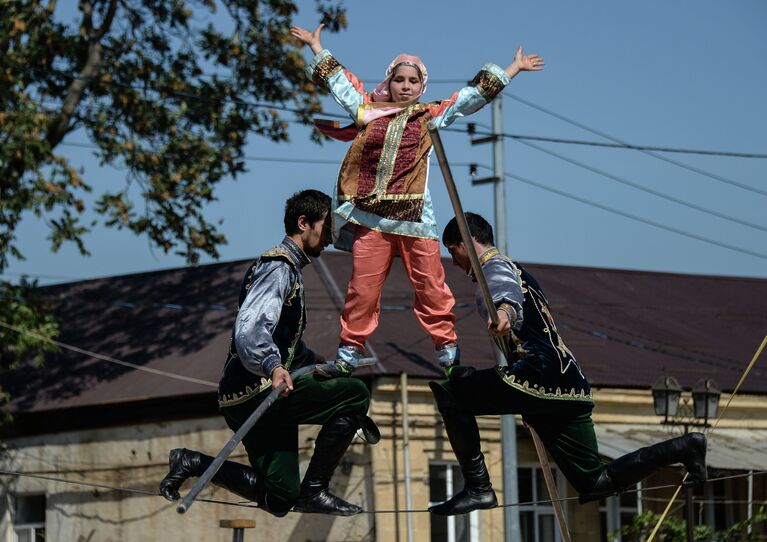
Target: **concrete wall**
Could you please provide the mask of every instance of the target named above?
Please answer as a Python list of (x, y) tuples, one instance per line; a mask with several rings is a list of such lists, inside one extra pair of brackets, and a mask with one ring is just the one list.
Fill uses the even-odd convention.
[[(232, 540), (232, 531), (219, 528), (220, 519), (256, 519), (256, 529), (246, 531), (245, 540), (274, 540), (297, 542), (335, 540), (372, 540), (374, 536), (373, 516), (365, 514), (350, 518), (295, 514), (279, 519), (257, 509), (198, 502), (184, 515), (178, 515), (174, 505), (158, 495), (158, 483), (167, 471), (167, 452), (174, 447), (186, 447), (215, 455), (232, 435), (220, 417), (199, 420), (66, 433), (55, 433), (7, 441), (8, 451), (1, 464), (4, 469), (35, 473), (39, 475), (133, 489), (154, 493), (149, 495), (113, 491), (33, 478), (1, 476), (0, 540), (12, 540), (8, 502), (8, 494), (43, 493), (47, 496), (46, 527), (47, 540), (85, 542), (161, 540), (165, 542), (187, 542), (199, 540), (228, 542)], [(353, 462), (348, 476), (338, 469), (330, 487), (349, 501), (372, 508), (369, 446), (356, 439), (347, 456)], [(301, 470), (306, 468), (318, 428), (306, 427), (300, 431)], [(237, 503), (237, 497), (212, 485), (200, 497)], [(248, 463), (241, 446), (234, 453), (233, 460)]]
[[(405, 497), (401, 388), (399, 378), (386, 378), (379, 381), (373, 392), (372, 412), (382, 431), (382, 441), (372, 449), (373, 474), (375, 478), (375, 500), (378, 510), (405, 509)], [(410, 379), (408, 386), (410, 437), (411, 489), (413, 509), (420, 510), (427, 508), (429, 501), (429, 463), (436, 461), (455, 461), (454, 456), (426, 381)], [(649, 390), (633, 390), (599, 389), (595, 391), (596, 406), (593, 417), (595, 423), (638, 423), (657, 426), (662, 420), (654, 414)], [(502, 501), (503, 489), (500, 419), (497, 415), (478, 418), (483, 450), (497, 497)], [(564, 504), (569, 528), (574, 542), (590, 542), (600, 539), (600, 505), (597, 501), (580, 506), (575, 499)], [(738, 427), (767, 428), (767, 397), (741, 396), (734, 401), (720, 427)], [(376, 531), (380, 542), (403, 542), (407, 540), (406, 514), (378, 514)], [(504, 538), (504, 522), (502, 508), (479, 512), (480, 539), (486, 542), (501, 542)], [(517, 416), (518, 462), (519, 467), (539, 466), (532, 440)], [(644, 509), (660, 513), (673, 493), (674, 487), (644, 494)], [(430, 515), (426, 513), (413, 513), (414, 541), (430, 540)], [(645, 481), (645, 487), (679, 483), (678, 468), (660, 470)], [(560, 474), (557, 481), (561, 498), (577, 497), (577, 493)], [(756, 506), (766, 496), (764, 480), (757, 480), (755, 486)], [(746, 491), (739, 491), (737, 499), (745, 499)], [(676, 506), (677, 514), (681, 517), (681, 506)], [(744, 506), (739, 519), (745, 519)], [(746, 482), (740, 482), (741, 490)]]
[[(105, 541), (160, 540), (165, 542), (201, 540), (229, 542), (232, 532), (218, 528), (220, 519), (256, 519), (256, 531), (246, 531), (246, 540), (267, 540), (296, 542), (349, 540), (356, 541), (407, 542), (406, 513), (388, 513), (396, 509), (405, 509), (405, 491), (400, 380), (396, 378), (381, 378), (375, 383), (371, 414), (381, 427), (382, 441), (373, 447), (356, 439), (347, 456), (352, 462), (348, 476), (339, 467), (330, 486), (337, 494), (379, 514), (363, 514), (350, 518), (290, 514), (281, 520), (256, 509), (197, 502), (184, 517), (175, 513), (175, 506), (156, 495), (158, 483), (167, 470), (167, 454), (171, 448), (184, 446), (214, 455), (232, 435), (219, 417), (180, 422), (141, 425), (66, 433), (53, 433), (7, 441), (8, 449), (0, 464), (6, 469), (151, 492), (153, 496), (100, 489), (47, 480), (0, 475), (0, 541), (11, 541), (7, 496), (14, 493), (45, 493), (47, 497), (46, 525), (48, 540), (87, 542)], [(411, 379), (409, 385), (410, 453), (413, 508), (421, 511), (429, 505), (429, 462), (455, 460), (426, 381)], [(661, 420), (653, 414), (650, 393), (645, 390), (596, 390), (595, 423), (643, 423), (657, 425)], [(721, 427), (767, 428), (767, 397), (744, 396), (735, 399)], [(491, 416), (479, 418), (482, 446), (499, 500), (503, 490), (499, 417)], [(574, 542), (599, 540), (600, 527), (598, 502), (581, 506), (570, 500), (565, 507)], [(479, 511), (480, 539), (487, 542), (503, 541), (503, 510)], [(527, 430), (518, 426), (519, 466), (539, 465)], [(431, 541), (431, 519), (428, 513), (413, 513), (414, 541)], [(304, 427), (300, 434), (302, 472), (306, 466), (318, 428)], [(661, 511), (673, 489), (646, 494), (645, 509)], [(679, 482), (678, 471), (670, 468), (648, 479), (645, 486)], [(201, 497), (237, 503), (235, 496), (211, 486)], [(730, 499), (745, 499), (745, 480), (739, 480), (728, 489)], [(754, 479), (756, 500), (767, 498), (766, 476)], [(575, 492), (560, 478), (560, 497), (575, 497)], [(233, 460), (248, 462), (241, 447), (234, 453)], [(745, 516), (745, 503), (732, 519), (727, 521), (742, 520)]]

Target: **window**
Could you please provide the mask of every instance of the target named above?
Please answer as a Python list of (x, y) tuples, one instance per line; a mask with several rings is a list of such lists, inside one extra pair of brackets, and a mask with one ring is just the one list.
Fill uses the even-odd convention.
[[(553, 506), (549, 503), (525, 505), (519, 507), (521, 538), (522, 542), (560, 542), (561, 538), (556, 523)], [(519, 503), (533, 502), (550, 500), (542, 469), (538, 467), (519, 467), (518, 472)], [(556, 469), (552, 468), (552, 473), (556, 482), (558, 478)]]
[(14, 542), (43, 542), (46, 540), (45, 531), (45, 522), (46, 500), (45, 495), (41, 494), (35, 495), (18, 495), (14, 496), (13, 517)]
[[(443, 517), (430, 514), (431, 530), (431, 542), (476, 542), (480, 541), (478, 511), (465, 515)], [(430, 506), (443, 502), (462, 489), (464, 485), (463, 477), (456, 462), (432, 462), (429, 466)]]
[[(621, 542), (620, 529), (624, 526), (630, 524), (635, 516), (641, 513), (641, 506), (640, 493), (632, 491), (600, 500), (600, 538), (601, 542)], [(637, 489), (641, 489), (641, 485), (637, 485)]]

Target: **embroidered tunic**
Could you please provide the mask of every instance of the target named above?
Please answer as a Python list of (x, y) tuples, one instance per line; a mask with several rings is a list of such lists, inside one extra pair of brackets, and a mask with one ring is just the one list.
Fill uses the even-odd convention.
[(218, 400), (220, 407), (235, 405), (247, 400), (263, 390), (271, 387), (271, 373), (280, 362), (288, 370), (315, 362), (315, 355), (301, 340), (306, 324), (302, 270), (310, 261), (304, 252), (287, 236), (280, 245), (265, 252), (250, 266), (243, 279), (238, 305), (238, 313), (234, 324), (226, 361), (219, 385)]
[[(590, 387), (573, 354), (567, 347), (558, 333), (548, 302), (535, 278), (525, 270), (503, 255), (494, 247), (480, 255), (480, 263), (496, 307), (509, 313), (512, 330), (509, 337), (500, 338), (504, 343), (501, 349), (506, 351), (508, 365), (495, 367), (506, 383), (523, 392), (545, 399), (562, 399), (593, 402)], [(486, 321), (488, 316), (480, 290), (477, 288), (476, 301), (479, 313)]]
[(486, 64), (469, 85), (454, 94), (448, 99), (426, 104), (415, 103), (394, 114), (375, 119), (363, 125), (364, 110), (381, 106), (373, 103), (370, 94), (365, 92), (361, 81), (339, 63), (326, 49), (316, 55), (307, 67), (307, 72), (316, 84), (329, 90), (338, 104), (345, 109), (357, 125), (359, 130), (342, 164), (333, 196), (334, 245), (339, 249), (350, 250), (351, 242), (341, 234), (341, 228), (348, 222), (386, 233), (438, 240), (437, 226), (428, 186), (429, 158), (433, 146), (427, 131), (430, 125), (440, 128), (448, 126), (461, 117), (477, 111), (496, 96), (511, 81), (504, 70), (494, 64)]

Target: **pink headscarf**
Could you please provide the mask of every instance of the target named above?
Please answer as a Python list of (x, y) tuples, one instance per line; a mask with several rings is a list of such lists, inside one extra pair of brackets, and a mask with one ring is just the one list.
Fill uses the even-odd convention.
[(373, 102), (390, 102), (391, 98), (389, 90), (389, 82), (396, 68), (402, 65), (410, 66), (418, 70), (421, 77), (422, 87), (418, 99), (426, 90), (428, 79), (428, 74), (425, 66), (419, 57), (412, 55), (404, 54), (400, 54), (389, 64), (383, 81), (379, 83), (370, 95)]
[[(390, 63), (386, 71), (385, 79), (379, 83), (369, 95), (370, 100), (359, 107), (357, 123), (341, 128), (336, 128), (318, 124), (317, 128), (323, 133), (332, 138), (343, 141), (350, 141), (356, 137), (360, 127), (364, 126), (376, 119), (395, 114), (416, 103), (426, 90), (428, 78), (428, 73), (425, 66), (419, 57), (406, 54), (400, 54)], [(420, 72), (422, 85), (420, 95), (406, 102), (391, 102), (391, 97), (389, 89), (389, 83), (394, 71), (401, 65), (412, 66)]]

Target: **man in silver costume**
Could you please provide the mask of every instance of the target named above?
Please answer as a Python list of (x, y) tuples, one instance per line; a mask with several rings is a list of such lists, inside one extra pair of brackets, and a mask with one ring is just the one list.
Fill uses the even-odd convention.
[[(306, 322), (302, 269), (330, 243), (329, 196), (316, 190), (303, 190), (286, 201), (284, 221), (286, 235), (281, 244), (263, 253), (248, 269), (242, 282), (237, 315), (218, 393), (220, 410), (231, 430), (236, 431), (273, 389), (285, 383), (286, 387), (280, 398), (265, 413), (243, 439), (250, 466), (231, 461), (224, 463), (212, 481), (280, 518), (290, 510), (348, 516), (359, 513), (363, 509), (332, 494), (327, 486), (333, 473), (359, 428), (373, 444), (377, 439), (377, 428), (366, 415), (370, 400), (369, 390), (361, 380), (349, 378), (351, 367), (339, 363), (337, 368), (344, 376), (333, 378), (312, 374), (303, 375), (292, 382), (289, 370), (323, 361), (301, 341)], [(170, 451), (168, 475), (160, 482), (160, 492), (169, 500), (179, 499), (179, 487), (189, 477), (201, 475), (214, 459), (197, 451), (180, 448)], [(303, 480), (299, 485), (298, 427), (301, 423), (322, 425), (315, 442), (315, 449)]]
[[(692, 433), (637, 450), (606, 464), (600, 460), (591, 414), (594, 405), (589, 384), (575, 358), (558, 333), (548, 302), (535, 278), (495, 248), (492, 227), (482, 216), (472, 213), (465, 213), (470, 233), (497, 312), (499, 325), (492, 324), (480, 292), (477, 292), (477, 306), (509, 365), (482, 370), (455, 365), (446, 369), (448, 380), (430, 384), (452, 446), (465, 480), (465, 487), (449, 500), (429, 508), (433, 513), (441, 515), (464, 514), (476, 509), (493, 508), (497, 503), (480, 447), (480, 437), (475, 416), (480, 415), (520, 414), (538, 433), (547, 449), (567, 479), (580, 494), (580, 502), (586, 502), (614, 494), (634, 485), (660, 467), (682, 462), (689, 474), (686, 484), (700, 484), (706, 480), (706, 439), (702, 433)], [(456, 264), (473, 279), (469, 257), (454, 217), (445, 228), (442, 239)]]

